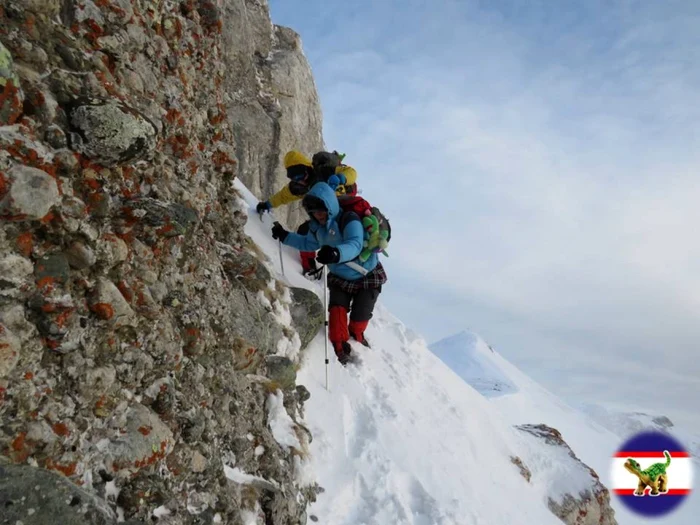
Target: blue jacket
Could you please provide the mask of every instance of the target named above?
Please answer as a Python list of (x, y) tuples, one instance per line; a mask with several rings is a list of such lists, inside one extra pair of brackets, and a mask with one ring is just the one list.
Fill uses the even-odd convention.
[(285, 239), (284, 244), (302, 251), (315, 251), (325, 244), (338, 248), (340, 255), (340, 263), (328, 265), (328, 271), (345, 280), (354, 281), (363, 278), (363, 274), (345, 264), (350, 261), (364, 268), (368, 272), (373, 270), (378, 264), (378, 254), (374, 253), (363, 263), (357, 259), (363, 248), (364, 236), (364, 229), (360, 220), (353, 220), (346, 224), (344, 231), (340, 232), (338, 221), (342, 212), (336, 195), (333, 189), (325, 182), (318, 182), (309, 190), (308, 194), (320, 198), (325, 204), (329, 212), (328, 220), (323, 226), (311, 216), (308, 235), (303, 236), (290, 231)]

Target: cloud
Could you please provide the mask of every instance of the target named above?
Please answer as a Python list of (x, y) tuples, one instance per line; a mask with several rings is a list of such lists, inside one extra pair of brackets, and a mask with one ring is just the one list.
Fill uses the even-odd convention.
[[(695, 357), (700, 331), (697, 315), (700, 292), (700, 244), (693, 239), (700, 219), (700, 130), (700, 35), (700, 4), (689, 2), (598, 1), (590, 2), (492, 2), (483, 7), (473, 2), (362, 2), (350, 13), (343, 13), (335, 30), (312, 24), (315, 2), (309, 2), (292, 25), (301, 30), (323, 103), (326, 144), (347, 153), (347, 161), (358, 169), (363, 194), (388, 214), (394, 225), (388, 267), (390, 282), (382, 297), (396, 314), (432, 338), (462, 322), (475, 331), (517, 347), (517, 352), (552, 366), (572, 358), (584, 370), (602, 370), (631, 360), (675, 374), (700, 373)], [(591, 359), (571, 356), (587, 349)]]

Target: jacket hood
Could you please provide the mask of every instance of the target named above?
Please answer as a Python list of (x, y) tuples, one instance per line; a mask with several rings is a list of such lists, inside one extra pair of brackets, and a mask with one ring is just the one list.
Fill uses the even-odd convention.
[(329, 212), (329, 219), (336, 219), (340, 212), (340, 208), (335, 191), (325, 182), (318, 182), (308, 191), (307, 195), (310, 195), (320, 199), (324, 203), (326, 208)]

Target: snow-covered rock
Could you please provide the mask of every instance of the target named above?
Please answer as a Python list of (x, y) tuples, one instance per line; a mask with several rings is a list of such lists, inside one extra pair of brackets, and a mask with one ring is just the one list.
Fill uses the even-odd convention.
[(532, 484), (544, 486), (547, 504), (551, 511), (568, 525), (616, 525), (615, 512), (611, 506), (610, 492), (601, 482), (598, 474), (579, 459), (557, 430), (542, 424), (537, 425), (520, 425), (516, 428), (536, 439), (526, 463), (530, 468)]

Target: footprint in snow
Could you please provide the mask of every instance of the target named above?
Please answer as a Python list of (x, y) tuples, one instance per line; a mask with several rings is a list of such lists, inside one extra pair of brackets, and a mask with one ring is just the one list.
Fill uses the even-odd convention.
[(372, 442), (377, 438), (378, 432), (376, 422), (372, 411), (365, 404), (353, 405), (348, 395), (343, 395), (343, 426), (346, 456), (357, 458), (361, 456), (367, 444)]
[(389, 400), (389, 394), (381, 386), (377, 380), (373, 378), (371, 378), (364, 383), (367, 391), (369, 400), (373, 402), (383, 417), (387, 419), (395, 419), (398, 414), (392, 405)]

